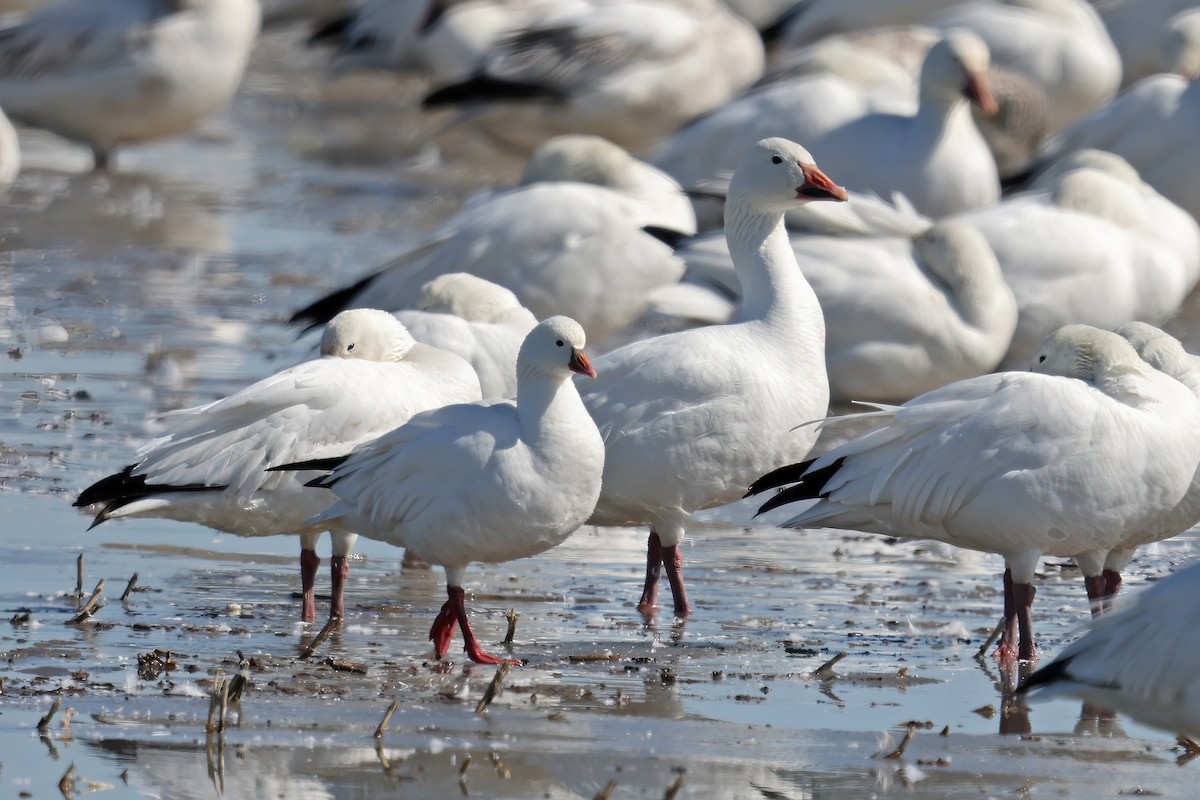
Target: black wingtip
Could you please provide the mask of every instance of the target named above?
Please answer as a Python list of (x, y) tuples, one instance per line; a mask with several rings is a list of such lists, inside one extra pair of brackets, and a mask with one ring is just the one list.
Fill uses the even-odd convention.
[(75, 500), (72, 505), (77, 508), (87, 507), (99, 503), (109, 502), (126, 493), (134, 486), (141, 487), (145, 484), (144, 478), (139, 479), (132, 476), (132, 471), (136, 465), (131, 464), (124, 467), (122, 471), (105, 477), (83, 490)]
[(689, 234), (673, 229), (651, 225), (641, 227), (643, 231), (674, 250), (679, 248), (684, 242), (690, 238)]
[(791, 23), (805, 11), (812, 4), (806, 0), (800, 0), (785, 11), (765, 28), (761, 29), (759, 33), (765, 48), (770, 48), (779, 42)]
[[(266, 468), (267, 472), (319, 470), (329, 472), (344, 463), (348, 455), (309, 460), (278, 465)], [(314, 485), (310, 482), (305, 485)]]
[(88, 531), (109, 519), (113, 512), (143, 498), (169, 493), (223, 491), (228, 487), (221, 485), (193, 484), (173, 485), (148, 483), (145, 475), (134, 475), (132, 471), (136, 465), (128, 465), (120, 472), (103, 478), (82, 491), (73, 503), (73, 507), (83, 508), (99, 504), (104, 506), (90, 524)]
[(1060, 681), (1073, 680), (1066, 670), (1073, 659), (1069, 658), (1058, 659), (1028, 675), (1021, 683), (1016, 690), (1016, 694), (1023, 695), (1039, 686), (1049, 685)]
[(494, 78), (484, 75), (476, 75), (462, 82), (443, 87), (426, 95), (420, 104), (425, 108), (433, 108), (442, 106), (505, 101), (531, 101), (562, 102), (566, 96), (560, 91), (546, 86)]
[(744, 497), (756, 495), (768, 489), (798, 482), (816, 459), (811, 459), (795, 464), (787, 465), (776, 469), (762, 476), (751, 484)]
[(305, 325), (301, 333), (306, 333), (327, 323), (340, 312), (352, 307), (355, 298), (375, 281), (381, 273), (376, 272), (368, 275), (351, 285), (335, 291), (318, 299), (309, 305), (295, 312), (288, 320), (289, 325)]
[(355, 12), (330, 18), (319, 24), (310, 34), (306, 43), (310, 46), (317, 46), (333, 42), (341, 43), (356, 18)]

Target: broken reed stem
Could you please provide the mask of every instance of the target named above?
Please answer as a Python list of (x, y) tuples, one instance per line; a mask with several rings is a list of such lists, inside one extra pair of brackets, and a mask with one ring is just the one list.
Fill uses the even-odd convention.
[(458, 771), (459, 776), (465, 775), (471, 764), (471, 758), (469, 753), (464, 759)]
[(513, 643), (517, 623), (519, 616), (513, 607), (506, 615), (508, 625), (506, 635), (502, 643), (508, 645)]
[(78, 601), (82, 601), (83, 595), (84, 567), (84, 556), (82, 552), (77, 557), (77, 581), (75, 595)]
[(61, 707), (62, 703), (61, 698), (55, 698), (49, 710), (39, 721), (37, 725), (37, 730), (44, 733), (48, 728), (52, 719)]
[(593, 800), (609, 800), (613, 792), (616, 788), (618, 784), (615, 779), (610, 779), (604, 788), (599, 791), (593, 798)]
[(218, 677), (214, 679), (213, 690), (210, 696), (210, 704), (205, 728), (205, 732), (211, 734), (217, 732), (216, 721), (216, 717), (219, 706), (219, 697), (221, 693), (221, 689), (224, 679)]
[(313, 654), (324, 642), (329, 636), (333, 629), (341, 624), (341, 618), (332, 617), (307, 647), (301, 653), (299, 657), (301, 660), (310, 658)]
[(833, 667), (848, 655), (845, 651), (839, 651), (838, 653), (818, 668), (812, 672), (812, 676), (818, 678), (825, 679), (833, 677)]
[(131, 577), (123, 593), (120, 598), (120, 602), (125, 603), (137, 584), (138, 578), (138, 573), (135, 572)]
[(475, 714), (482, 714), (498, 694), (500, 692), (502, 684), (513, 665), (511, 662), (506, 662), (499, 665), (495, 675), (480, 700), (475, 709)]
[(682, 789), (684, 784), (684, 774), (680, 773), (672, 784), (667, 789), (662, 800), (674, 800)]
[(980, 658), (985, 656), (986, 652), (989, 648), (999, 637), (1003, 632), (1006, 626), (1006, 620), (1002, 618), (977, 652), (975, 657)]
[(217, 724), (217, 732), (224, 732), (226, 718), (229, 701), (230, 689), (232, 681), (227, 679), (222, 682), (220, 690), (220, 697), (219, 714)]
[(908, 745), (915, 735), (915, 726), (909, 724), (904, 737), (898, 746), (893, 751), (881, 757), (885, 759), (898, 759), (902, 757)]
[(377, 727), (373, 735), (377, 739), (381, 739), (392, 717), (397, 710), (399, 705), (397, 700), (393, 700), (386, 711), (381, 721)]
[(101, 578), (88, 600), (68, 622), (68, 624), (77, 624), (90, 616), (96, 611), (99, 604), (99, 598), (103, 590), (105, 583), (105, 579)]
[(71, 798), (75, 791), (75, 783), (74, 774), (76, 770), (76, 766), (73, 762), (63, 774), (58, 783), (58, 787), (64, 798)]

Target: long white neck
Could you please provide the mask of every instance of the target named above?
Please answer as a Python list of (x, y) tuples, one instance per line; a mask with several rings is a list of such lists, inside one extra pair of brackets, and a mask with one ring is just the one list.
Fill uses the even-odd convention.
[(578, 435), (584, 423), (592, 424), (593, 431), (582, 431), (594, 434), (594, 426), (571, 379), (566, 377), (551, 375), (518, 367), (518, 384), (516, 402), (522, 438), (534, 451), (543, 450), (553, 442), (569, 441)]
[(747, 208), (737, 202), (726, 205), (725, 228), (730, 255), (742, 287), (743, 298), (741, 312), (737, 321), (763, 320), (772, 326), (794, 327), (799, 320), (817, 318), (823, 348), (824, 328), (823, 317), (815, 294), (799, 268), (783, 222), (783, 212), (764, 212)]

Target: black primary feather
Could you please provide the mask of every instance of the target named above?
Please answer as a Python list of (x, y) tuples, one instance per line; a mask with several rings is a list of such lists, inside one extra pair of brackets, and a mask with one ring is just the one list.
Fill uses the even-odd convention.
[(770, 488), (774, 488), (799, 481), (803, 475), (816, 459), (810, 459), (799, 463), (784, 466), (776, 469), (764, 475), (752, 483), (743, 497), (749, 497), (760, 493)]
[(341, 43), (356, 18), (356, 14), (352, 12), (326, 20), (313, 30), (307, 41), (308, 46), (318, 45), (332, 40)]
[(266, 472), (293, 471), (316, 470), (330, 471), (343, 464), (349, 455), (338, 456), (315, 459), (279, 465), (267, 468)]
[(690, 237), (690, 235), (674, 229), (651, 225), (640, 228), (646, 233), (673, 249), (677, 249), (685, 241)]
[(421, 104), (424, 108), (471, 103), (513, 100), (563, 102), (566, 98), (565, 93), (560, 90), (538, 84), (495, 78), (484, 75), (477, 75), (460, 83), (445, 86), (426, 95)]
[(133, 475), (132, 472), (136, 465), (128, 465), (120, 472), (106, 477), (83, 490), (73, 504), (74, 507), (85, 507), (98, 504), (104, 504), (102, 508), (93, 520), (89, 530), (107, 520), (113, 512), (138, 500), (163, 494), (180, 492), (222, 491), (228, 487), (202, 484), (187, 484), (177, 485), (148, 483), (144, 475)]
[(354, 299), (380, 276), (381, 272), (376, 272), (366, 276), (355, 283), (324, 296), (294, 313), (288, 320), (289, 325), (305, 324), (302, 334), (327, 323), (336, 315), (350, 307)]
[[(792, 466), (793, 474), (798, 470), (800, 474), (795, 484), (783, 490), (765, 502), (755, 514), (761, 514), (786, 504), (801, 500), (822, 498), (826, 484), (842, 466), (844, 459), (840, 458), (828, 466), (814, 471), (807, 471), (812, 461)], [(762, 485), (758, 491), (787, 482), (779, 477), (772, 477), (779, 473), (787, 474), (788, 466), (760, 479), (755, 485)], [(770, 477), (775, 483), (764, 483)]]

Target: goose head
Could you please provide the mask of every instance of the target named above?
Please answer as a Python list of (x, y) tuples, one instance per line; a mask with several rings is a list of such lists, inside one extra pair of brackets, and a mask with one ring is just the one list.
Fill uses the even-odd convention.
[(922, 264), (951, 288), (956, 290), (981, 277), (993, 277), (1000, 281), (1001, 272), (997, 259), (983, 234), (967, 223), (943, 219), (933, 225), (914, 239), (914, 252)]
[(1164, 32), (1159, 65), (1162, 71), (1176, 74), (1192, 82), (1200, 73), (1200, 9), (1190, 9), (1175, 15), (1169, 22)]
[(998, 105), (991, 92), (988, 80), (990, 56), (986, 43), (976, 33), (965, 29), (951, 29), (929, 50), (923, 63), (920, 78), (920, 90), (923, 100), (928, 99), (946, 105), (953, 105), (962, 96), (978, 107), (984, 114), (993, 115), (998, 111)]
[(543, 321), (533, 328), (526, 337), (519, 351), (517, 359), (518, 375), (532, 373), (564, 379), (574, 372), (595, 379), (596, 373), (584, 352), (586, 338), (582, 325), (567, 316), (553, 316)]
[(727, 215), (731, 208), (738, 206), (748, 207), (759, 213), (781, 213), (811, 201), (824, 200), (846, 201), (847, 193), (820, 170), (807, 150), (794, 142), (781, 138), (767, 138), (754, 144), (739, 163), (730, 182), (727, 198)]
[(638, 161), (621, 147), (599, 136), (582, 134), (565, 134), (551, 138), (535, 149), (527, 161), (521, 177), (521, 184), (550, 181), (576, 181), (614, 188), (625, 188)]
[(1060, 328), (1045, 338), (1035, 352), (1032, 363), (1032, 371), (1039, 373), (1079, 379), (1093, 384), (1112, 374), (1124, 371), (1131, 372), (1143, 372), (1147, 367), (1131, 344), (1118, 334), (1082, 324), (1071, 324)]
[(361, 359), (381, 362), (402, 360), (414, 345), (415, 341), (403, 324), (388, 312), (375, 309), (350, 309), (337, 314), (326, 326), (320, 344), (320, 355)]
[(1174, 378), (1190, 388), (1195, 392), (1200, 388), (1200, 373), (1196, 358), (1187, 352), (1179, 340), (1162, 330), (1150, 324), (1138, 321), (1125, 323), (1114, 331), (1129, 342), (1140, 357), (1153, 368)]
[(470, 273), (447, 273), (423, 284), (421, 296), (417, 304), (419, 310), (455, 315), (469, 321), (485, 323), (497, 321), (505, 313), (521, 307), (518, 298), (508, 289)]

